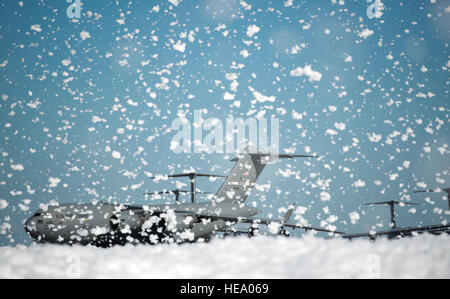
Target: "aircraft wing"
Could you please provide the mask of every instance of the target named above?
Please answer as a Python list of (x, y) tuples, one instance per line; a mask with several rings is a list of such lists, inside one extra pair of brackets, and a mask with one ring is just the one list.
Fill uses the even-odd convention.
[(377, 231), (365, 233), (351, 234), (346, 234), (341, 237), (349, 239), (363, 237), (375, 238), (379, 236), (388, 235), (408, 235), (414, 232), (422, 233), (425, 232), (433, 233), (450, 232), (450, 225), (429, 225), (431, 226), (416, 227), (412, 227), (398, 228), (390, 230), (381, 231)]
[(202, 219), (213, 219), (222, 220), (235, 223), (259, 224), (268, 225), (272, 223), (277, 223), (281, 226), (306, 230), (306, 231), (311, 230), (340, 234), (344, 234), (343, 232), (330, 230), (326, 229), (299, 225), (296, 224), (282, 223), (282, 220), (267, 219), (257, 218), (251, 218), (239, 217), (220, 215), (202, 214), (198, 214), (194, 213), (197, 218)]
[[(255, 218), (238, 217), (232, 216), (212, 214), (197, 213), (196, 211), (183, 210), (179, 210), (175, 209), (174, 211), (175, 213), (184, 214), (191, 216), (198, 219), (202, 219), (221, 220), (229, 222), (235, 223), (259, 224), (268, 225), (272, 223), (276, 223), (280, 224), (280, 227), (288, 227), (294, 229), (302, 229), (306, 231), (313, 230), (323, 232), (333, 233), (340, 234), (346, 234), (343, 232), (330, 230), (326, 229), (287, 223), (282, 220)], [(164, 210), (151, 208), (147, 211), (158, 214), (166, 212)], [(131, 207), (142, 212), (147, 212), (141, 207), (133, 207), (135, 206)]]

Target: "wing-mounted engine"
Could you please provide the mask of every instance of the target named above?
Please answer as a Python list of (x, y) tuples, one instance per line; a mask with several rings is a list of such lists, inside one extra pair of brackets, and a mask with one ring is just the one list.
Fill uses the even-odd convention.
[(145, 221), (141, 226), (140, 236), (142, 243), (147, 243), (156, 244), (161, 242), (164, 240), (167, 233), (167, 224), (166, 217), (163, 216), (162, 213), (153, 212), (148, 214)]
[(141, 227), (145, 220), (145, 214), (141, 207), (125, 206), (119, 205), (121, 206), (115, 206), (109, 217), (109, 232), (97, 236), (91, 243), (92, 245), (100, 247), (109, 247), (115, 245), (124, 245), (127, 243), (132, 243), (137, 244), (140, 240)]
[(194, 214), (186, 213), (175, 213), (172, 209), (164, 212), (153, 212), (149, 213), (141, 227), (141, 231), (142, 241), (146, 243), (156, 244), (157, 243), (175, 241), (179, 239), (179, 236), (193, 228), (194, 224), (198, 221)]
[(145, 217), (142, 212), (138, 212), (127, 210), (120, 213), (119, 219), (118, 230), (123, 234), (127, 234), (132, 236), (136, 236), (141, 230), (141, 227), (145, 220)]

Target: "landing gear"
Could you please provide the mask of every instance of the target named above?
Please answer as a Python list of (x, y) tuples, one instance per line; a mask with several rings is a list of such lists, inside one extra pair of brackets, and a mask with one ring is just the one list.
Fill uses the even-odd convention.
[(288, 230), (282, 229), (279, 231), (279, 235), (283, 236), (288, 237), (290, 236), (290, 232)]
[(111, 247), (115, 245), (125, 245), (127, 242), (126, 235), (120, 233), (116, 233), (112, 233), (102, 234), (97, 236), (97, 238), (91, 241), (90, 244), (94, 246), (103, 248), (107, 248)]
[(254, 237), (258, 235), (259, 235), (259, 229), (256, 227), (250, 227), (248, 231), (248, 236), (250, 237)]

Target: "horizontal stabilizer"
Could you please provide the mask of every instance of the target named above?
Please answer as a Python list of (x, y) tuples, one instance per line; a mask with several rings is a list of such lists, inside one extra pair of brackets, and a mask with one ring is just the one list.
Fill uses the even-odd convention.
[[(186, 193), (193, 193), (193, 191), (187, 190), (163, 190), (165, 191), (161, 191), (147, 192), (143, 194), (146, 195), (150, 195), (165, 194), (169, 194)], [(197, 191), (195, 191), (195, 193), (200, 194), (212, 194), (211, 192)]]
[(450, 209), (450, 188), (446, 188), (442, 189), (438, 188), (439, 189), (431, 189), (419, 190), (412, 192), (415, 193), (432, 192), (432, 193), (445, 192), (447, 193), (448, 205), (449, 211)]
[(425, 192), (430, 193), (434, 193), (445, 192), (449, 194), (450, 194), (450, 188), (441, 189), (439, 188), (437, 189), (428, 189), (413, 191), (413, 193), (423, 193)]
[[(225, 175), (209, 174), (198, 173), (190, 172), (192, 173), (187, 173), (168, 175), (164, 175), (164, 177), (174, 177), (172, 178), (181, 177), (188, 177), (192, 179), (196, 177), (226, 177)], [(158, 177), (156, 176), (152, 177), (150, 177), (150, 179), (154, 179)]]
[(362, 205), (387, 205), (396, 204), (401, 205), (399, 204), (412, 205), (418, 205), (418, 203), (407, 202), (391, 201), (387, 201), (383, 202), (376, 202), (366, 203)]
[(236, 163), (230, 174), (220, 188), (216, 195), (217, 200), (220, 202), (231, 202), (240, 203), (244, 202), (255, 185), (258, 178), (260, 176), (266, 165), (276, 161), (278, 159), (299, 158), (318, 158), (318, 156), (312, 155), (284, 154), (280, 155), (271, 153), (259, 152), (243, 152), (245, 153), (240, 153), (234, 158), (231, 161)]

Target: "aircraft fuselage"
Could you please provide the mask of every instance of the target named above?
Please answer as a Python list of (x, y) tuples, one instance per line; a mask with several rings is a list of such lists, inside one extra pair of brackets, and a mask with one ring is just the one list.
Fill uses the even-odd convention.
[(38, 242), (47, 243), (70, 244), (79, 244), (86, 245), (96, 240), (100, 236), (119, 234), (131, 241), (138, 241), (145, 226), (150, 221), (152, 216), (159, 218), (163, 215), (167, 216), (164, 221), (168, 223), (157, 233), (173, 237), (175, 241), (182, 242), (184, 238), (192, 241), (201, 238), (206, 238), (215, 231), (225, 228), (228, 224), (220, 219), (206, 222), (195, 219), (195, 214), (208, 214), (220, 216), (249, 217), (258, 214), (259, 210), (242, 204), (234, 203), (220, 203), (212, 201), (204, 203), (137, 206), (115, 204), (99, 202), (95, 204), (63, 204), (56, 206), (50, 206), (45, 210), (39, 210), (25, 222), (25, 229), (30, 236)]

